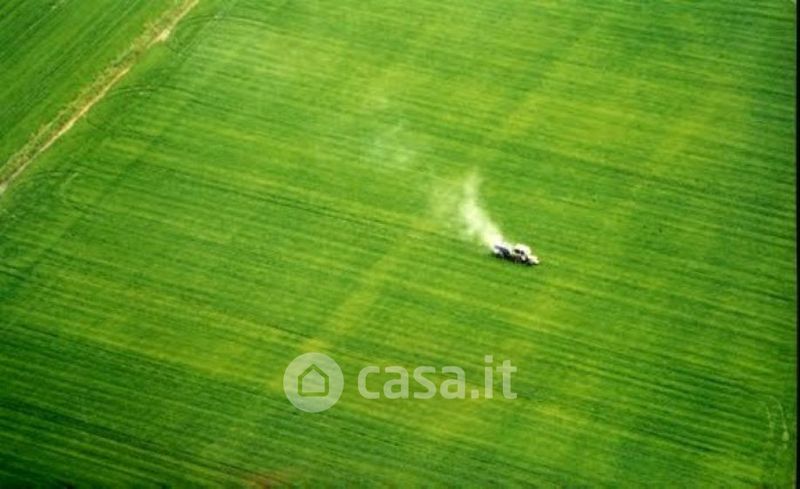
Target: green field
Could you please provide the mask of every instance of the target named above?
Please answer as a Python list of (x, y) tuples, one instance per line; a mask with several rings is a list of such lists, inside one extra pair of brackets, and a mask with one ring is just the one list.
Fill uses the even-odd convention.
[[(795, 6), (791, 1), (603, 2), (406, 0), (402, 2), (201, 0), (164, 42), (150, 48), (127, 75), (64, 136), (36, 158), (0, 197), (0, 486), (311, 485), (622, 487), (793, 487), (796, 456)], [(8, 0), (0, 8), (0, 165), (96, 78), (171, 2), (88, 0), (73, 2)], [(359, 396), (355, 380), (362, 366), (462, 366), (471, 389), (481, 377), (484, 354), (513, 361), (515, 399), (368, 400)], [(473, 173), (482, 177), (481, 203), (509, 238), (531, 243), (544, 262), (535, 269), (491, 259), (486, 249), (464, 237), (457, 221), (441, 210), (458, 184)], [(290, 405), (281, 386), (285, 367), (297, 355), (315, 350), (332, 356), (343, 369), (346, 384), (339, 403), (323, 413), (304, 413)]]
[(74, 2), (63, 0), (6, 0), (0, 6), (0, 126), (0, 170), (14, 153), (22, 147), (30, 137), (45, 126), (94, 78), (106, 67), (117, 62), (130, 44), (169, 2), (157, 7), (142, 1), (97, 0)]

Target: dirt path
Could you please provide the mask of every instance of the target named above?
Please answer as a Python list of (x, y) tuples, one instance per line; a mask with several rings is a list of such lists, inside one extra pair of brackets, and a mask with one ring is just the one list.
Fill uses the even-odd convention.
[(104, 98), (113, 87), (121, 80), (152, 46), (167, 40), (180, 20), (199, 3), (199, 0), (186, 0), (177, 7), (166, 12), (133, 43), (118, 60), (101, 73), (99, 77), (81, 92), (77, 98), (64, 109), (51, 121), (45, 125), (18, 151), (0, 169), (0, 196), (26, 170), (35, 159), (49, 148), (90, 111), (92, 107)]

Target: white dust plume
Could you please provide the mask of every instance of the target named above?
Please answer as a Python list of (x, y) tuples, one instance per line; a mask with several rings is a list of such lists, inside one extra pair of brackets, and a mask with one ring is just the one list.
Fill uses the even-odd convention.
[(490, 248), (496, 243), (503, 242), (504, 238), (499, 228), (492, 220), (488, 213), (480, 204), (479, 195), (480, 180), (477, 173), (471, 173), (464, 181), (461, 190), (461, 195), (459, 207), (459, 214), (463, 227), (464, 233), (471, 239), (477, 240), (482, 244)]

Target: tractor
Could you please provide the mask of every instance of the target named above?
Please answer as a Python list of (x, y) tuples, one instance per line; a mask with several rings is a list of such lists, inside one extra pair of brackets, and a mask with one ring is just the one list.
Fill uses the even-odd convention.
[(523, 244), (517, 244), (512, 247), (506, 243), (495, 243), (492, 248), (492, 253), (495, 257), (516, 263), (529, 266), (539, 265), (540, 261), (538, 257), (532, 253), (530, 248)]

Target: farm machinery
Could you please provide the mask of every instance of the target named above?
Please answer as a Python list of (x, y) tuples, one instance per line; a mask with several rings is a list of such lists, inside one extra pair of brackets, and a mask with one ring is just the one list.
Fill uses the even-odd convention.
[(540, 261), (538, 257), (532, 253), (530, 247), (523, 244), (518, 244), (511, 246), (506, 243), (495, 243), (492, 248), (492, 253), (495, 257), (516, 263), (529, 266), (539, 265)]

